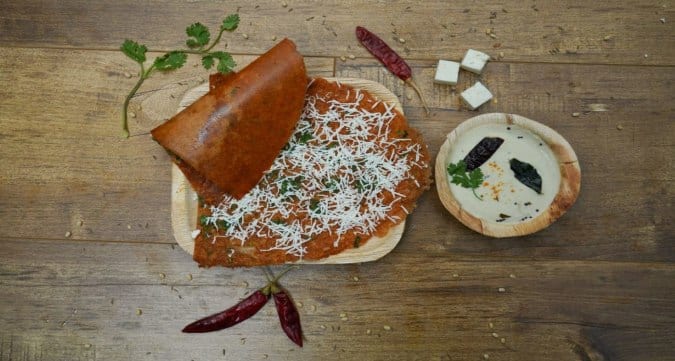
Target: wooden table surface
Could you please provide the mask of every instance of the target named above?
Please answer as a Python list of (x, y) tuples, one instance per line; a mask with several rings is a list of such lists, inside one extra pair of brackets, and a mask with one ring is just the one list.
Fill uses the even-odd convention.
[[(675, 3), (671, 1), (443, 1), (176, 1), (2, 0), (0, 8), (0, 360), (670, 360), (675, 360), (675, 228), (673, 221), (675, 130), (673, 94), (675, 90)], [(363, 264), (300, 267), (283, 279), (299, 306), (307, 343), (298, 349), (282, 333), (272, 304), (246, 323), (226, 331), (200, 335), (181, 334), (180, 328), (194, 319), (224, 309), (265, 283), (261, 269), (200, 269), (174, 242), (170, 220), (170, 161), (165, 151), (149, 138), (148, 131), (173, 113), (181, 96), (209, 76), (192, 57), (185, 68), (149, 79), (132, 102), (131, 139), (120, 138), (120, 112), (124, 97), (137, 80), (137, 66), (117, 50), (125, 38), (136, 39), (158, 52), (183, 47), (185, 26), (197, 20), (215, 29), (225, 14), (239, 11), (241, 27), (222, 39), (241, 67), (285, 36), (295, 40), (311, 75), (364, 78), (381, 82), (399, 96), (411, 123), (422, 131), (434, 158), (445, 136), (462, 121), (482, 112), (511, 112), (537, 120), (559, 131), (575, 147), (582, 169), (582, 192), (575, 206), (554, 225), (532, 236), (495, 240), (468, 230), (444, 210), (434, 188), (423, 195), (398, 247), (381, 261)], [(354, 26), (363, 25), (381, 35), (412, 64), (414, 76), (433, 109), (427, 118), (417, 97), (374, 60), (355, 40)], [(481, 77), (463, 72), (457, 90), (432, 83), (437, 59), (459, 60), (469, 47), (494, 56)], [(458, 94), (478, 78), (496, 95), (492, 102), (473, 112), (461, 107)]]

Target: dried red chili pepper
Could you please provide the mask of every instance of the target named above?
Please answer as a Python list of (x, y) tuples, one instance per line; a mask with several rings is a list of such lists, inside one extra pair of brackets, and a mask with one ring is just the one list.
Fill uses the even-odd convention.
[(186, 326), (182, 331), (186, 333), (198, 333), (209, 332), (219, 330), (233, 326), (249, 318), (255, 314), (266, 304), (269, 299), (269, 288), (266, 288), (255, 292), (234, 306), (226, 310), (206, 317), (196, 321)]
[(273, 289), (273, 296), (278, 314), (281, 326), (288, 338), (301, 347), (303, 346), (302, 333), (299, 312), (288, 294), (283, 290), (279, 289), (278, 291)]
[(426, 102), (419, 89), (412, 79), (412, 72), (410, 67), (401, 56), (397, 54), (394, 50), (379, 37), (365, 28), (360, 26), (356, 26), (356, 34), (357, 38), (365, 48), (393, 73), (402, 80), (412, 87), (417, 93), (420, 98), (427, 113), (429, 112)]

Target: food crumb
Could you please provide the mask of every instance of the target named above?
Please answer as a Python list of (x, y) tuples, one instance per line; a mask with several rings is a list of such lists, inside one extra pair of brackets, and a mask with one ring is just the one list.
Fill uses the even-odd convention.
[(136, 118), (136, 113), (134, 112), (129, 112), (129, 116), (132, 118)]
[(340, 56), (340, 60), (344, 62), (346, 61), (346, 57), (344, 56)]
[(493, 329), (494, 327), (494, 325), (491, 321), (488, 325), (490, 329)]
[(248, 34), (244, 33), (243, 32), (242, 36), (244, 39), (248, 39), (249, 38)]
[(69, 231), (68, 230), (65, 234), (66, 239), (67, 238), (70, 238), (72, 235), (73, 234)]
[(608, 41), (612, 39), (614, 37), (611, 35), (606, 35), (603, 39), (603, 41)]
[(492, 335), (494, 338), (498, 338), (499, 337), (497, 333), (495, 332), (493, 332)]
[(400, 43), (404, 43), (407, 41), (403, 38), (399, 38), (398, 40)]
[(500, 341), (503, 345), (506, 341), (505, 338), (501, 338)]
[(354, 281), (358, 282), (359, 281), (359, 277), (358, 276), (354, 276), (353, 279)]
[(159, 273), (159, 277), (162, 279), (163, 279), (167, 276), (163, 273)]
[(340, 312), (339, 317), (343, 318), (347, 317), (347, 314), (345, 313), (341, 313)]
[(510, 274), (509, 277), (513, 279), (517, 278), (516, 277), (516, 275), (514, 274)]
[(303, 307), (303, 303), (301, 302), (297, 302), (296, 304), (298, 308), (302, 308)]
[(273, 36), (272, 39), (272, 41), (276, 41), (277, 40), (277, 36)]
[(660, 18), (659, 21), (663, 24), (667, 23), (666, 22), (666, 19), (664, 18)]
[(341, 317), (341, 321), (347, 321), (350, 319), (347, 317)]
[(407, 94), (406, 97), (408, 100), (412, 100), (413, 98), (411, 94)]
[(188, 272), (187, 279), (191, 281), (193, 279), (193, 275), (190, 273), (189, 274)]
[(489, 358), (489, 354), (485, 353), (484, 355), (483, 353), (483, 358), (486, 360), (490, 359)]
[(644, 58), (648, 58), (650, 56), (648, 54), (644, 54)]
[(311, 308), (311, 311), (316, 311), (317, 308), (316, 305), (313, 305), (309, 308)]
[(127, 225), (127, 229), (131, 229), (132, 228), (131, 225)]
[(284, 9), (285, 8), (288, 6), (288, 3), (284, 1), (284, 2), (281, 3), (281, 5)]
[(578, 112), (574, 112), (573, 114), (572, 112), (572, 117), (579, 117), (580, 115), (580, 113)]
[(387, 325), (384, 325), (383, 328), (384, 330), (389, 331), (392, 329), (391, 326)]
[(327, 329), (326, 328), (326, 326), (322, 324), (321, 326), (320, 324), (320, 328), (323, 330)]
[(454, 277), (452, 278), (457, 278), (460, 276), (456, 273), (455, 272), (452, 276)]
[(351, 58), (352, 60), (355, 59), (355, 55), (351, 54), (348, 56), (350, 60)]
[(373, 332), (369, 329), (367, 329), (366, 332), (367, 335), (369, 335)]
[(617, 130), (622, 130), (623, 128), (623, 126), (619, 124), (619, 125), (616, 126)]
[(142, 309), (138, 308), (136, 310), (136, 315), (140, 316), (140, 314), (141, 316), (143, 312)]
[(124, 75), (126, 78), (131, 78), (132, 76), (132, 74), (127, 72), (125, 72)]
[(83, 226), (83, 220), (79, 220), (78, 222), (78, 226), (81, 227)]
[(502, 293), (506, 291), (506, 289), (502, 287), (500, 287), (499, 289), (498, 287), (498, 292)]

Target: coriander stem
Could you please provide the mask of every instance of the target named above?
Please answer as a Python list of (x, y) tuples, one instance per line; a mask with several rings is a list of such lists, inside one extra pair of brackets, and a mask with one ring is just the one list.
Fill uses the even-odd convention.
[(139, 73), (139, 79), (128, 95), (126, 97), (123, 106), (123, 120), (122, 118), (123, 136), (128, 139), (130, 135), (128, 127), (128, 109), (129, 103), (131, 99), (135, 94), (142, 84), (146, 78), (146, 73), (144, 69), (144, 66), (141, 62), (140, 65), (141, 69)]
[(479, 197), (475, 191), (475, 188), (472, 188), (472, 192), (476, 198), (477, 198), (481, 201), (484, 200), (480, 197)]
[(218, 35), (211, 45), (202, 52), (207, 53), (214, 47), (214, 46), (218, 44), (220, 40), (225, 29), (221, 29)]

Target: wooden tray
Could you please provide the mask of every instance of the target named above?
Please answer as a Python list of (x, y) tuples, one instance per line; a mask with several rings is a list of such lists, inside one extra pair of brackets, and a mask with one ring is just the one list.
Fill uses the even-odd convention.
[[(192, 256), (194, 249), (194, 241), (190, 233), (196, 229), (197, 221), (197, 210), (198, 206), (197, 195), (183, 174), (175, 164), (172, 164), (172, 181), (171, 210), (172, 226), (175, 238), (180, 247)], [(385, 237), (373, 237), (360, 247), (346, 250), (338, 254), (319, 260), (306, 260), (295, 262), (306, 264), (340, 264), (365, 262), (377, 260), (393, 250), (402, 237), (405, 225), (405, 220), (391, 229)], [(327, 78), (328, 80), (335, 81), (368, 91), (378, 99), (395, 105), (396, 109), (403, 113), (402, 107), (397, 97), (383, 85), (369, 80), (352, 78)], [(200, 97), (208, 92), (209, 84), (205, 83), (188, 91), (180, 102), (177, 112), (181, 111)]]
[[(580, 191), (581, 172), (575, 152), (567, 141), (559, 134), (552, 129), (538, 122), (518, 115), (501, 113), (489, 113), (470, 118), (462, 123), (450, 133), (439, 151), (435, 165), (435, 180), (439, 197), (445, 208), (467, 227), (482, 234), (494, 237), (505, 237), (520, 236), (533, 233), (547, 227), (565, 213), (575, 202)], [(561, 182), (556, 196), (549, 207), (533, 219), (513, 224), (489, 222), (474, 216), (463, 210), (461, 206), (451, 193), (446, 172), (446, 168), (450, 162), (449, 157), (451, 148), (455, 140), (470, 129), (484, 124), (499, 124), (510, 125), (514, 124), (526, 129), (537, 135), (549, 145), (559, 164), (561, 175)]]

